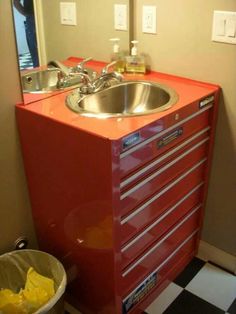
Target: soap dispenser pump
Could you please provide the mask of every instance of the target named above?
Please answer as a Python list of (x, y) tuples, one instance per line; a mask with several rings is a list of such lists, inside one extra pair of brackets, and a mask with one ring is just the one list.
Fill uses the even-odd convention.
[(116, 61), (116, 64), (114, 66), (114, 70), (120, 73), (123, 73), (125, 70), (125, 65), (124, 54), (120, 51), (120, 47), (119, 45), (120, 39), (118, 38), (111, 38), (110, 41), (113, 42), (113, 47), (111, 57), (111, 61)]
[(134, 45), (133, 46), (131, 50), (131, 56), (137, 56), (138, 54), (138, 41), (137, 40), (134, 40), (130, 42)]
[(126, 72), (131, 73), (141, 73), (145, 74), (146, 72), (145, 59), (143, 56), (139, 56), (138, 53), (138, 41), (136, 40), (134, 40), (130, 42), (134, 45), (133, 46), (131, 50), (131, 56), (126, 57)]

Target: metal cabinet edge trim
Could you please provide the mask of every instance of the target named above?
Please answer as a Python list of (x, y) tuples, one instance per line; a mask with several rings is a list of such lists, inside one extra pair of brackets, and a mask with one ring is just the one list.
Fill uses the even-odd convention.
[(189, 174), (192, 172), (207, 160), (207, 158), (204, 158), (183, 174), (175, 180), (171, 182), (171, 183), (158, 193), (151, 198), (145, 203), (139, 207), (129, 215), (122, 219), (121, 221), (121, 225), (125, 224), (128, 221), (135, 216), (153, 202), (170, 189), (177, 184)]
[(203, 186), (204, 182), (202, 182), (199, 184), (183, 197), (176, 203), (170, 208), (162, 215), (143, 231), (137, 236), (125, 245), (121, 250), (122, 253), (126, 251), (128, 248), (134, 244), (141, 238), (150, 230), (157, 225), (167, 216), (171, 213), (180, 205), (186, 200), (195, 192), (202, 186)]
[(122, 277), (124, 277), (129, 273), (141, 262), (152, 253), (167, 239), (177, 230), (178, 230), (180, 226), (182, 226), (197, 210), (203, 205), (201, 204), (200, 204), (194, 208), (187, 216), (185, 216), (183, 220), (179, 223), (168, 233), (158, 242), (147, 252), (127, 269), (126, 271), (122, 273)]
[(120, 159), (121, 159), (127, 156), (133, 152), (146, 145), (156, 139), (169, 132), (175, 128), (190, 120), (208, 110), (212, 107), (214, 106), (212, 105), (210, 105), (198, 111), (193, 114), (182, 120), (170, 127), (151, 137), (146, 140), (145, 140), (139, 144), (138, 144), (126, 151), (120, 154)]

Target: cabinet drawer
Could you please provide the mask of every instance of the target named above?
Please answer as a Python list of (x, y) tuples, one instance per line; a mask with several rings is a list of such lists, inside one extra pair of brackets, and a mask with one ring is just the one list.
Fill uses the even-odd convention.
[(201, 162), (193, 167), (178, 178), (169, 184), (163, 189), (159, 191), (154, 195), (146, 202), (137, 207), (131, 212), (127, 215), (122, 217), (121, 222), (121, 240), (123, 246), (132, 238), (142, 231), (147, 225), (149, 225), (163, 214), (169, 210), (167, 209), (175, 208), (175, 206), (181, 205), (181, 203), (190, 198), (195, 198), (196, 195), (199, 195), (199, 202), (201, 202), (200, 191), (203, 184), (203, 176), (205, 169), (205, 163)]
[(173, 180), (189, 169), (198, 162), (204, 158), (207, 154), (208, 146), (208, 142), (209, 138), (207, 137), (179, 155), (175, 158), (167, 163), (156, 169), (151, 173), (144, 177), (140, 181), (136, 182), (128, 188), (122, 191), (120, 197), (120, 208), (122, 216), (126, 214), (141, 202), (148, 198), (159, 190), (169, 182)]
[(122, 193), (138, 183), (141, 180), (146, 177), (150, 174), (163, 166), (165, 170), (165, 164), (171, 164), (172, 160), (176, 159), (180, 156), (183, 156), (192, 150), (205, 142), (209, 140), (209, 136), (208, 127), (185, 141), (176, 147), (173, 148), (166, 153), (159, 156), (143, 167), (141, 167), (130, 175), (121, 180), (120, 184), (121, 192)]
[(165, 213), (153, 222), (122, 247), (121, 251), (122, 253), (122, 268), (126, 267), (131, 263), (159, 238), (165, 233), (169, 230), (189, 212), (193, 207), (200, 209), (201, 205), (199, 201), (201, 194), (201, 186), (199, 186), (192, 191), (177, 203), (166, 211)]
[(164, 153), (168, 150), (187, 139), (193, 136), (197, 133), (209, 127), (209, 121), (210, 109), (206, 107), (206, 110), (199, 111), (186, 119), (177, 123), (173, 126), (145, 140), (141, 143), (135, 146), (129, 150), (120, 155), (120, 176), (122, 179), (138, 168), (160, 155)]
[[(143, 300), (156, 289), (165, 281), (171, 282), (175, 276), (176, 272), (176, 268), (179, 269), (183, 265), (194, 255), (196, 242), (197, 238), (197, 231), (194, 231), (181, 245), (177, 247), (175, 251), (164, 260), (161, 264), (150, 271), (147, 276), (134, 284), (129, 284), (129, 286), (125, 286), (123, 290), (123, 313), (136, 313), (136, 309)], [(142, 297), (139, 297), (139, 292), (145, 285), (146, 291), (142, 295)]]
[(131, 282), (136, 282), (137, 278), (145, 277), (154, 267), (157, 267), (166, 260), (168, 256), (173, 255), (173, 252), (192, 234), (194, 230), (198, 230), (199, 226), (199, 216), (200, 210), (198, 206), (197, 206), (161, 238), (150, 247), (141, 255), (133, 262), (123, 269), (122, 274), (123, 281), (125, 286), (129, 286)]

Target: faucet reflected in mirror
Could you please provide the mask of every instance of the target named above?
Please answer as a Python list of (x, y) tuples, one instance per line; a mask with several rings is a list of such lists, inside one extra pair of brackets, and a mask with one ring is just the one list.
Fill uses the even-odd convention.
[[(109, 62), (112, 49), (112, 45), (109, 39), (116, 37), (120, 38), (120, 46), (122, 50), (129, 51), (129, 44), (132, 39), (132, 30), (133, 20), (132, 16), (133, 8), (133, 0), (121, 0), (120, 3), (127, 5), (128, 16), (127, 20), (127, 31), (116, 30), (114, 26), (114, 6), (117, 0), (99, 0), (101, 1), (89, 0), (83, 1), (77, 0), (73, 0), (76, 6), (77, 25), (63, 25), (61, 21), (60, 0), (12, 0), (13, 15), (15, 22), (15, 29), (19, 61), (19, 69), (24, 73), (30, 69), (31, 73), (33, 68), (39, 66), (44, 68), (52, 60), (59, 60), (62, 62), (66, 60), (70, 57), (78, 57), (84, 59), (90, 56), (95, 60)], [(32, 35), (34, 26), (33, 19), (35, 23), (37, 39), (34, 43), (37, 48), (37, 56), (31, 51), (30, 44), (34, 41), (30, 35), (26, 36), (26, 31), (30, 28), (26, 25), (31, 18), (32, 27), (30, 30)], [(34, 100), (23, 93), (23, 97), (25, 104)], [(31, 12), (34, 3), (33, 13), (29, 19), (23, 9), (27, 9)], [(49, 92), (45, 97), (51, 96)], [(38, 57), (38, 61), (32, 60)]]

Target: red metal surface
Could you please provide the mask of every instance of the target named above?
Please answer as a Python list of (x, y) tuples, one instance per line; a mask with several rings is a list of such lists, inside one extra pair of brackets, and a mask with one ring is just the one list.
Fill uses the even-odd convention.
[[(118, 314), (122, 313), (122, 300), (153, 271), (166, 260), (165, 264), (159, 269), (157, 285), (136, 305), (128, 313), (140, 313), (192, 257), (197, 247), (198, 232), (185, 243), (186, 238), (201, 226), (203, 210), (199, 209), (181, 225), (161, 244), (159, 249), (148, 256), (123, 278), (122, 274), (126, 270), (156, 243), (178, 225), (195, 205), (205, 202), (207, 187), (203, 182), (208, 180), (216, 116), (216, 100), (213, 107), (183, 125), (184, 134), (159, 150), (156, 147), (157, 140), (138, 151), (120, 159), (120, 155), (123, 151), (121, 139), (135, 132), (140, 132), (140, 141), (144, 141), (155, 134), (172, 126), (193, 114), (199, 112), (199, 100), (214, 93), (217, 97), (219, 90), (217, 86), (153, 72), (137, 79), (156, 81), (172, 86), (179, 95), (179, 101), (175, 106), (165, 112), (147, 116), (120, 119), (114, 118), (104, 120), (79, 116), (68, 109), (64, 104), (66, 93), (62, 93), (52, 97), (23, 106), (17, 106), (16, 111), (35, 225), (40, 248), (58, 257), (64, 264), (68, 274), (68, 282), (67, 295), (83, 313)], [(136, 172), (206, 127), (209, 123), (211, 129), (200, 136), (122, 188), (122, 193), (144, 179), (150, 174), (166, 165), (207, 136), (209, 140), (167, 169), (150, 183), (145, 185), (126, 199), (120, 201), (121, 191), (120, 184)], [(166, 215), (157, 227), (152, 228), (127, 250), (122, 250), (126, 244), (146, 229), (158, 218)], [(160, 197), (123, 223), (127, 216), (137, 210), (138, 206), (143, 204), (169, 185), (171, 186)], [(167, 215), (169, 209), (176, 205), (176, 210)], [(102, 64), (94, 63), (95, 69), (100, 69)], [(201, 159), (202, 163), (193, 168)], [(71, 58), (71, 62), (78, 60)], [(129, 79), (136, 79), (134, 75)]]
[[(154, 201), (150, 204), (145, 207), (145, 210), (140, 211), (121, 226), (121, 230), (122, 244), (123, 245), (140, 232), (149, 224), (166, 212), (167, 212), (168, 208), (171, 208), (187, 195), (195, 188), (203, 185), (203, 177), (205, 166), (199, 167), (193, 171), (185, 177), (179, 182), (162, 194)], [(201, 199), (201, 191), (198, 200)], [(186, 209), (183, 209), (183, 215), (184, 213)], [(164, 228), (163, 224), (160, 228)], [(128, 217), (122, 217), (124, 219)]]
[[(197, 229), (199, 222), (199, 209), (194, 214), (187, 219), (184, 224), (179, 226), (177, 230), (176, 230), (166, 238), (163, 235), (163, 239), (160, 239), (153, 245), (140, 255), (138, 259), (135, 260), (124, 269), (122, 273), (123, 275), (123, 280), (122, 280), (124, 295), (127, 295), (130, 290), (134, 289), (135, 286), (140, 282), (152, 271), (156, 268), (170, 256), (173, 251), (179, 246)], [(157, 248), (154, 248), (156, 244), (159, 244)], [(144, 254), (150, 254), (147, 256)], [(137, 265), (137, 261), (139, 261)], [(125, 273), (129, 271), (129, 273)]]
[[(192, 167), (199, 161), (206, 157), (207, 143), (206, 141), (205, 143), (191, 151), (179, 160), (177, 158), (173, 160), (173, 164), (169, 165), (170, 163), (165, 164), (163, 167), (156, 169), (153, 173), (150, 174), (144, 179), (149, 180), (146, 184), (141, 186), (143, 180), (140, 182), (135, 182), (130, 188), (130, 191), (133, 187), (135, 191), (131, 193), (128, 188), (120, 196), (127, 195), (124, 193), (130, 193), (130, 194), (120, 201), (120, 206), (121, 216), (125, 215), (144, 200), (148, 198), (158, 190), (164, 186), (169, 182), (179, 176), (186, 171)], [(164, 167), (169, 167), (164, 171), (161, 170), (166, 168)]]
[(179, 274), (184, 268), (192, 259), (196, 252), (196, 234), (185, 244), (181, 248), (163, 267), (158, 270), (157, 285), (155, 289), (151, 290), (149, 294), (146, 295), (144, 299), (135, 306), (129, 313), (134, 314), (141, 314), (147, 307), (160, 293), (176, 276), (176, 274)]
[(158, 143), (160, 140), (162, 138), (173, 132), (173, 130), (164, 135), (159, 137), (160, 138), (155, 139), (138, 150), (128, 155), (121, 159), (120, 164), (120, 172), (121, 178), (128, 176), (128, 174), (134, 171), (138, 168), (160, 155), (165, 153), (168, 150), (182, 142), (193, 135), (207, 127), (209, 124), (209, 120), (210, 110), (208, 110), (203, 112), (189, 121), (182, 124), (174, 129), (174, 131), (180, 128), (183, 130), (183, 134), (172, 141), (168, 145), (158, 148)]

